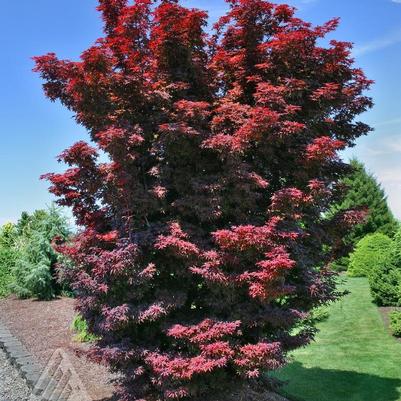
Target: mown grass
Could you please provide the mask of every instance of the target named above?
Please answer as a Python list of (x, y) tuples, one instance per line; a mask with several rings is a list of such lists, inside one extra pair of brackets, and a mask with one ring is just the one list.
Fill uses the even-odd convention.
[(293, 362), (278, 373), (279, 379), (290, 382), (282, 389), (291, 399), (306, 401), (401, 401), (401, 343), (392, 337), (384, 325), (378, 309), (372, 302), (369, 291), (367, 280), (363, 278), (349, 278), (344, 285), (351, 293), (330, 307), (330, 315), (327, 320), (319, 324), (320, 331), (314, 343), (303, 349), (296, 351), (293, 355)]

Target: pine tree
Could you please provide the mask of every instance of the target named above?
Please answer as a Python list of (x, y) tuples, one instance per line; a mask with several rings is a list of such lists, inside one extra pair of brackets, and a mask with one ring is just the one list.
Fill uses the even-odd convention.
[(365, 166), (356, 159), (352, 159), (350, 163), (351, 168), (350, 173), (343, 178), (342, 183), (347, 189), (345, 197), (338, 203), (333, 206), (332, 212), (336, 212), (353, 208), (364, 207), (368, 209), (368, 214), (363, 223), (356, 225), (344, 239), (344, 256), (334, 263), (334, 267), (339, 270), (346, 270), (349, 263), (349, 257), (347, 253), (353, 250), (357, 243), (367, 235), (378, 232), (386, 235), (392, 238), (397, 230), (399, 225), (398, 221), (394, 217), (388, 205), (386, 196), (383, 189), (374, 176), (366, 171)]
[[(334, 276), (326, 266), (335, 257), (341, 236), (364, 215), (360, 210), (341, 211), (330, 219), (324, 218), (333, 200), (333, 191), (346, 167), (337, 154), (371, 129), (354, 119), (373, 104), (363, 93), (371, 84), (360, 69), (352, 67), (350, 43), (332, 41), (324, 48), (321, 39), (336, 28), (338, 19), (316, 27), (296, 17), (293, 8), (260, 0), (228, 0), (231, 9), (219, 21), (211, 38), (207, 32), (207, 13), (183, 7), (178, 1), (124, 0), (101, 0), (99, 8), (105, 23), (105, 36), (83, 54), (80, 61), (59, 60), (54, 53), (36, 58), (36, 69), (42, 76), (47, 97), (59, 101), (74, 112), (78, 122), (87, 128), (93, 143), (80, 142), (63, 152), (59, 158), (71, 167), (64, 173), (46, 175), (60, 204), (70, 206), (82, 231), (71, 243), (57, 247), (76, 264), (68, 273), (78, 294), (77, 309), (99, 340), (88, 355), (119, 372), (122, 401), (252, 399), (251, 392), (265, 389), (266, 373), (283, 365), (290, 350), (310, 343), (316, 330), (307, 323), (309, 311), (336, 298)], [(109, 163), (99, 162), (99, 151), (108, 153)]]
[(368, 234), (379, 232), (393, 238), (396, 232), (399, 224), (393, 215), (388, 205), (386, 196), (382, 187), (375, 177), (367, 171), (364, 165), (356, 159), (352, 159), (350, 163), (352, 171), (342, 182), (348, 189), (345, 197), (339, 205), (334, 208), (337, 210), (347, 210), (351, 208), (363, 207), (367, 207), (369, 211), (366, 220), (361, 224), (356, 225), (347, 237), (349, 242), (355, 244)]

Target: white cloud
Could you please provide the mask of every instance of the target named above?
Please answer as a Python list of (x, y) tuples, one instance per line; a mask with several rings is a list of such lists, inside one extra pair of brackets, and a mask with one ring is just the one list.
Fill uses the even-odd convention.
[[(383, 121), (373, 124), (372, 124), (375, 128), (383, 126), (392, 125), (400, 124), (401, 122), (401, 117), (399, 117), (397, 118), (391, 119)], [(401, 4), (401, 0), (400, 0), (400, 4)]]
[(375, 157), (387, 155), (391, 155), (395, 157), (401, 152), (401, 143), (400, 141), (401, 135), (380, 135), (380, 139), (367, 144), (362, 145), (360, 144), (358, 148), (360, 154), (366, 157)]
[(390, 0), (394, 3), (401, 4), (401, 0)]
[(377, 172), (375, 172), (375, 174), (380, 175), (381, 181), (384, 183), (397, 183), (401, 186), (401, 168), (386, 168), (388, 169), (384, 169)]
[(380, 169), (380, 168), (375, 171), (375, 175), (382, 184), (388, 198), (388, 202), (391, 209), (396, 217), (400, 219), (401, 217), (401, 168), (387, 168)]
[(363, 151), (360, 151), (352, 156), (357, 156), (360, 160), (364, 162), (369, 172), (373, 174), (381, 184), (386, 194), (389, 206), (396, 218), (401, 219), (401, 167), (396, 165), (392, 166), (384, 162), (385, 158), (379, 155), (374, 155), (376, 156), (369, 155)]
[[(353, 51), (354, 56), (360, 56), (380, 50), (394, 45), (401, 42), (401, 31), (397, 31), (380, 38), (369, 42), (364, 45), (355, 47)], [(401, 0), (396, 1), (401, 4)]]
[[(401, 126), (392, 132), (379, 130), (376, 135), (365, 137), (359, 139), (355, 148), (347, 149), (343, 154), (345, 160), (356, 157), (364, 163), (369, 171), (375, 176), (382, 185), (388, 197), (388, 203), (394, 214), (399, 219), (401, 219)], [(383, 126), (394, 123), (395, 119), (391, 120), (380, 122)], [(373, 124), (371, 125), (378, 126), (379, 124)]]

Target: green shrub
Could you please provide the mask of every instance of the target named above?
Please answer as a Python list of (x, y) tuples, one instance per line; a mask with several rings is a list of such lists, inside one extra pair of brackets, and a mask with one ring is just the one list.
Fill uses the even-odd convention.
[(58, 209), (53, 207), (45, 211), (36, 211), (33, 215), (23, 214), (17, 226), (18, 236), (16, 242), (16, 246), (18, 253), (13, 269), (13, 281), (10, 288), (16, 295), (22, 298), (34, 297), (48, 300), (60, 293), (62, 289), (58, 283), (56, 277), (55, 268), (60, 256), (56, 253), (51, 245), (52, 240), (56, 237), (67, 239), (70, 234), (67, 222), (65, 218)]
[(377, 264), (369, 276), (369, 280), (371, 288), (372, 296), (377, 304), (385, 306), (401, 306), (401, 228), (396, 234), (392, 245), (391, 258), (387, 257), (383, 263)]
[(13, 250), (0, 248), (0, 298), (8, 295), (10, 291), (9, 288), (12, 282), (13, 278), (12, 271), (14, 264), (14, 256)]
[(84, 343), (97, 341), (98, 339), (97, 337), (92, 334), (89, 333), (88, 325), (81, 315), (77, 314), (74, 318), (74, 319), (71, 325), (71, 330), (72, 330), (77, 334), (74, 336), (74, 340), (78, 342), (82, 342)]
[(14, 245), (16, 237), (16, 230), (14, 224), (9, 223), (0, 228), (0, 297), (6, 296), (10, 293), (9, 287), (13, 280), (13, 276), (12, 272), (14, 267), (17, 255)]
[(384, 263), (385, 265), (390, 260), (393, 249), (393, 242), (389, 237), (384, 234), (378, 233), (368, 235), (358, 242), (355, 250), (351, 255), (348, 270), (348, 275), (352, 277), (358, 277), (369, 276), (372, 271)]
[(390, 316), (390, 328), (391, 330), (393, 335), (397, 337), (401, 337), (401, 311), (399, 310), (398, 310), (390, 313), (389, 318)]
[(311, 320), (315, 323), (319, 323), (328, 319), (329, 315), (329, 309), (326, 307), (319, 307), (312, 310), (311, 315)]
[(393, 246), (393, 255), (395, 263), (400, 269), (401, 267), (401, 227), (396, 233), (394, 237)]
[(401, 297), (401, 271), (390, 261), (377, 267), (369, 277), (369, 280), (372, 296), (375, 303), (380, 306), (399, 306)]
[(377, 254), (372, 253), (364, 256), (364, 260), (367, 260), (370, 256), (371, 260), (369, 263), (368, 275), (371, 291), (374, 302), (381, 306), (396, 306), (400, 305), (401, 295), (401, 254), (399, 250), (401, 247), (400, 243), (401, 239), (400, 233), (396, 234), (394, 241), (391, 242), (391, 247), (384, 246), (377, 248)]

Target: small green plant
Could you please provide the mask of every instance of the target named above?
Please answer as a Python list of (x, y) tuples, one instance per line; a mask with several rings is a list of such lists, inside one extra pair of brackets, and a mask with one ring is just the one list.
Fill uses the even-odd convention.
[(396, 337), (401, 337), (401, 310), (395, 310), (389, 314), (390, 320), (390, 327), (392, 334)]
[(311, 313), (311, 319), (312, 319), (314, 323), (319, 323), (324, 321), (328, 319), (329, 315), (329, 311), (328, 307), (317, 307), (319, 308), (315, 308)]
[(74, 318), (74, 319), (71, 325), (71, 330), (75, 332), (74, 340), (78, 342), (85, 343), (89, 343), (94, 342), (98, 340), (98, 337), (95, 336), (89, 333), (88, 325), (84, 318), (79, 314), (77, 314)]

